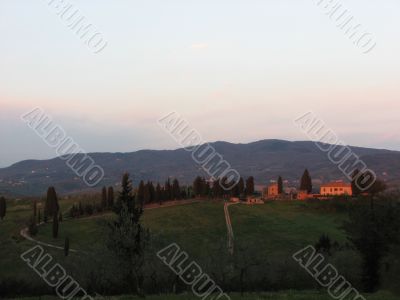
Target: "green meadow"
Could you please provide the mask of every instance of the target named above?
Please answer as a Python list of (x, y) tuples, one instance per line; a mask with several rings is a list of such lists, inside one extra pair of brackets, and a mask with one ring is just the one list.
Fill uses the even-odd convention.
[[(298, 268), (294, 271), (298, 273), (306, 272), (295, 265), (292, 259), (294, 253), (309, 245), (314, 245), (322, 234), (328, 234), (331, 239), (341, 245), (346, 244), (346, 236), (340, 226), (346, 218), (346, 214), (341, 212), (320, 210), (312, 205), (298, 202), (269, 202), (263, 205), (250, 205), (240, 204), (229, 207), (235, 239), (236, 259), (248, 259), (253, 257), (273, 263), (277, 261), (279, 265), (275, 271), (272, 265), (270, 276), (290, 280), (290, 274), (281, 274), (279, 267), (288, 265), (292, 268)], [(176, 243), (189, 254), (190, 259), (207, 268), (213, 258), (222, 264), (229, 255), (226, 249), (227, 241), (227, 232), (223, 207), (225, 202), (204, 200), (199, 202), (185, 205), (145, 210), (143, 222), (146, 227), (150, 229), (153, 241), (152, 251), (156, 252), (172, 243)], [(62, 250), (45, 247), (46, 251), (72, 275), (78, 280), (84, 281), (90, 274), (90, 269), (98, 267), (97, 263), (93, 258), (103, 252), (108, 234), (107, 223), (114, 215), (109, 213), (78, 219), (69, 219), (64, 212), (64, 220), (60, 223), (58, 239), (52, 239), (52, 223), (39, 226), (39, 232), (34, 238), (42, 242), (63, 247), (65, 237), (70, 238), (70, 248), (78, 251), (65, 257)], [(8, 279), (22, 280), (30, 284), (45, 286), (41, 279), (21, 260), (20, 255), (35, 244), (23, 239), (19, 234), (32, 212), (32, 206), (25, 200), (9, 204), (6, 218), (0, 224), (0, 256), (0, 282)], [(242, 298), (236, 293), (232, 294), (232, 299), (293, 299), (322, 300), (331, 299), (322, 292), (296, 291), (287, 292), (247, 294)], [(352, 251), (344, 251), (332, 260), (344, 276), (348, 276), (352, 279), (358, 277), (359, 257)], [(189, 295), (157, 296), (148, 296), (147, 299), (197, 299)], [(66, 212), (76, 200), (72, 199), (60, 200), (61, 211)], [(389, 294), (372, 295), (367, 299), (397, 299)], [(111, 298), (112, 299), (137, 299), (130, 296)], [(309, 283), (314, 279), (304, 276)], [(272, 287), (279, 287), (277, 281)], [(319, 287), (311, 284), (311, 289)], [(54, 299), (43, 297), (40, 299)]]

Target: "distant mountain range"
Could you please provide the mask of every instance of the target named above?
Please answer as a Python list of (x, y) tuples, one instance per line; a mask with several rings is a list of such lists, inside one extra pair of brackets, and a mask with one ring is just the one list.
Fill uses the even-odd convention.
[[(280, 175), (292, 185), (296, 186), (305, 168), (308, 168), (314, 181), (315, 185), (332, 180), (346, 179), (337, 166), (329, 161), (326, 153), (320, 151), (313, 142), (306, 141), (294, 142), (279, 140), (263, 140), (247, 144), (234, 144), (226, 142), (216, 142), (211, 144), (243, 177), (254, 176), (257, 185), (265, 185), (274, 180)], [(169, 177), (178, 178), (181, 183), (191, 183), (197, 175), (208, 177), (199, 165), (192, 160), (191, 153), (181, 149), (176, 150), (145, 150), (129, 153), (91, 153), (90, 156), (105, 170), (105, 177), (99, 185), (117, 185), (123, 172), (129, 172), (135, 184), (142, 180), (150, 180), (154, 182), (163, 182)], [(57, 191), (62, 194), (74, 193), (88, 190), (87, 186), (68, 168), (63, 160), (58, 158), (47, 160), (28, 160), (17, 163), (9, 167), (0, 169), (0, 194), (20, 196), (35, 196), (44, 195), (48, 186), (55, 186)], [(394, 151), (355, 147), (350, 148), (381, 178), (391, 185), (400, 185), (400, 151)]]

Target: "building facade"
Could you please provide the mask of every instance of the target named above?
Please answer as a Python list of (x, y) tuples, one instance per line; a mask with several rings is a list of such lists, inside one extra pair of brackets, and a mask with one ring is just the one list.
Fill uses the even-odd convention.
[(268, 196), (269, 198), (278, 196), (279, 195), (278, 188), (278, 183), (275, 183), (268, 186)]
[(323, 184), (320, 189), (320, 194), (324, 196), (335, 196), (346, 195), (351, 196), (353, 195), (352, 188), (352, 187), (350, 183), (340, 182), (330, 182), (332, 183)]

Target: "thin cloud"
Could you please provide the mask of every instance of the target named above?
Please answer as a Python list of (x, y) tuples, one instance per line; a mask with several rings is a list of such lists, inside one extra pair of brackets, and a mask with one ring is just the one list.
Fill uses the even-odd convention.
[(210, 46), (206, 43), (194, 43), (196, 44), (192, 44), (191, 47), (193, 49), (206, 49)]

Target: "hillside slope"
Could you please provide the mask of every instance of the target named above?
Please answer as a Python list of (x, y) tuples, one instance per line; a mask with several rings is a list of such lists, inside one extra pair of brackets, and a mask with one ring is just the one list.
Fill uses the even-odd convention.
[[(291, 142), (279, 140), (263, 140), (247, 144), (235, 144), (224, 142), (217, 142), (212, 144), (219, 153), (244, 177), (252, 175), (256, 178), (256, 184), (266, 184), (280, 175), (289, 180), (295, 185), (305, 168), (309, 169), (314, 180), (324, 182), (329, 180), (344, 179), (343, 174), (329, 160), (326, 153), (321, 152), (312, 142)], [(167, 177), (176, 177), (183, 183), (191, 183), (195, 176), (200, 175), (207, 176), (197, 164), (191, 159), (191, 154), (183, 149), (176, 150), (145, 150), (129, 153), (94, 153), (90, 154), (97, 164), (105, 169), (105, 178), (99, 185), (113, 185), (119, 182), (122, 173), (128, 170), (136, 185), (141, 179), (164, 182)], [(87, 189), (84, 183), (66, 166), (64, 161), (59, 158), (48, 160), (28, 160), (17, 163), (7, 168), (0, 169), (0, 193), (19, 195), (42, 195), (48, 186), (55, 185), (59, 193), (68, 193), (80, 191)], [(378, 175), (390, 183), (400, 183), (400, 152), (356, 147), (352, 147), (353, 151), (361, 157)]]

